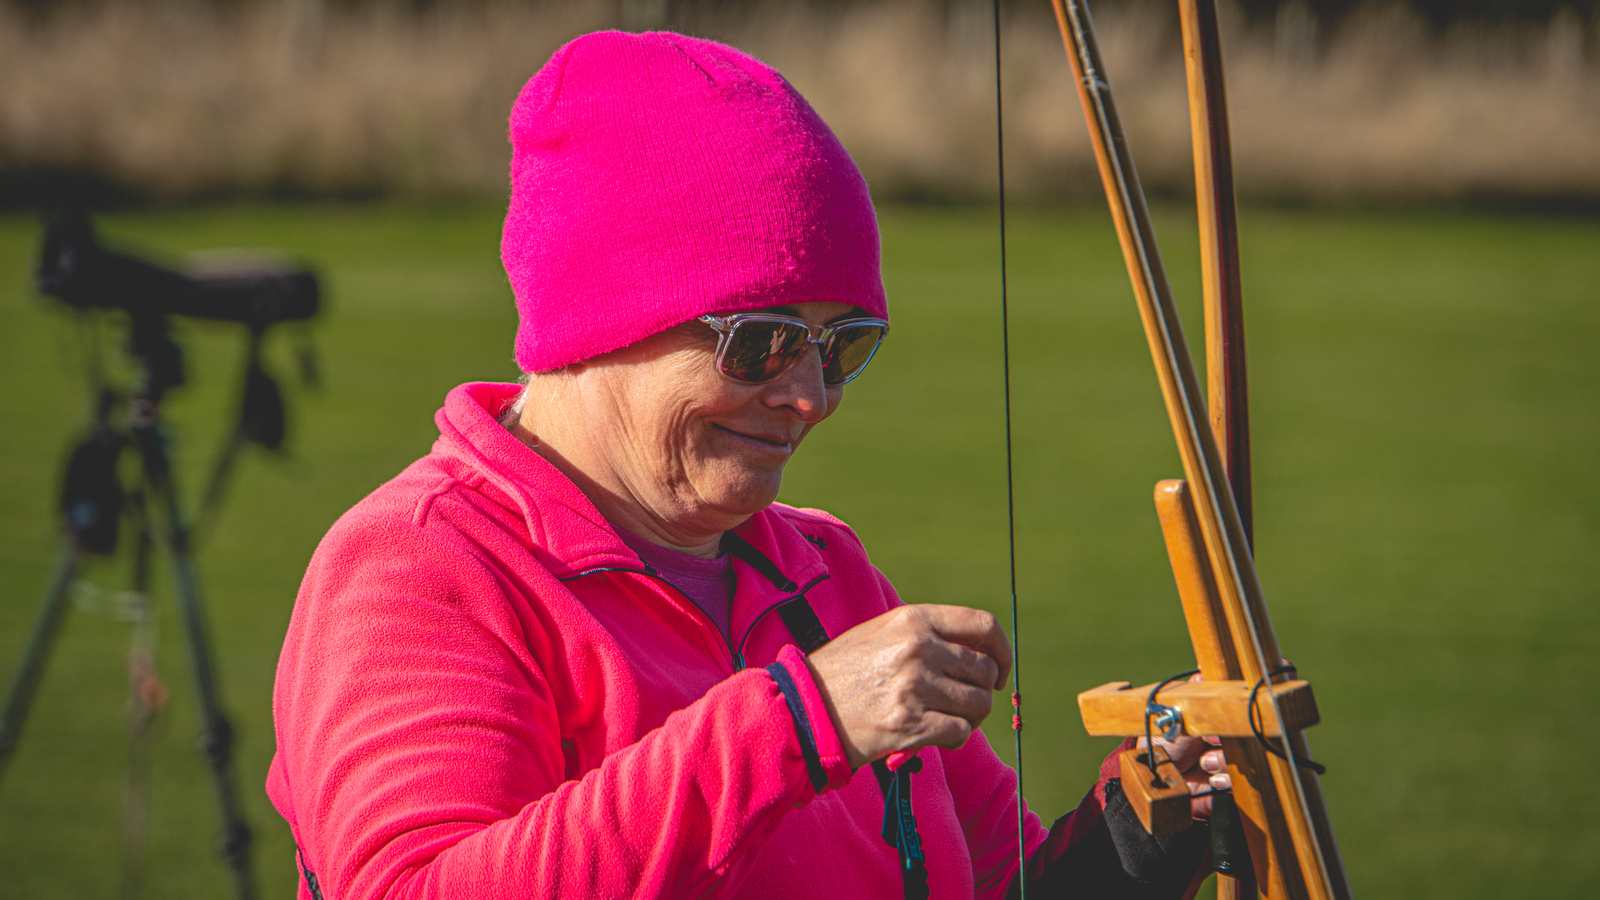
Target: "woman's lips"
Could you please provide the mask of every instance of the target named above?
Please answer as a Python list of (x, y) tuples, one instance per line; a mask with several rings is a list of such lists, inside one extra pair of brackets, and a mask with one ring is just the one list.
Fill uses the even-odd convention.
[(793, 450), (793, 439), (785, 436), (756, 434), (738, 431), (728, 427), (714, 424), (716, 428), (734, 437), (753, 445), (770, 450), (775, 450), (787, 453)]

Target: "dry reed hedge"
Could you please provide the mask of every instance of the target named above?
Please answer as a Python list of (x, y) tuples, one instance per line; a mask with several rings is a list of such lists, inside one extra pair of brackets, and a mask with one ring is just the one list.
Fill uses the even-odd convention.
[[(586, 0), (540, 3), (488, 0), (417, 9), (407, 3), (326, 4), (319, 0), (269, 0), (223, 7), (194, 0), (79, 3), (38, 22), (0, 6), (0, 168), (16, 186), (41, 171), (89, 173), (157, 200), (268, 194), (441, 196), (503, 193), (506, 169), (505, 115), (520, 86), (560, 43), (585, 30), (645, 23), (665, 15), (661, 0)], [(1248, 195), (1283, 198), (1600, 197), (1600, 71), (1593, 28), (1569, 13), (1539, 27), (1432, 34), (1397, 7), (1372, 7), (1345, 20), (1336, 33), (1317, 34), (1303, 7), (1290, 5), (1272, 22), (1247, 27), (1241, 14), (1223, 9), (1240, 189)], [(822, 7), (780, 2), (664, 24), (736, 43), (783, 70), (834, 126), (880, 195), (980, 196), (993, 190), (992, 62), (987, 2), (880, 1)], [(1092, 162), (1053, 19), (1044, 2), (1009, 7), (1005, 29), (1009, 172), (1020, 195), (1057, 196), (1095, 191)], [(1190, 177), (1181, 62), (1170, 10), (1152, 0), (1108, 7), (1097, 18), (1106, 61), (1147, 187), (1182, 194)]]

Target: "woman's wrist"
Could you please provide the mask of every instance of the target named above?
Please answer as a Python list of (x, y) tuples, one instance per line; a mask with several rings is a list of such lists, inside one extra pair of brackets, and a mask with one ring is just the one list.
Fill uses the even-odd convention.
[[(808, 736), (820, 772), (811, 772), (814, 786), (821, 780), (818, 792), (839, 787), (848, 782), (856, 767), (852, 765), (833, 714), (826, 701), (822, 686), (807, 656), (791, 643), (781, 649), (775, 662), (767, 668), (779, 685), (790, 708), (798, 733), (805, 729), (800, 738), (804, 755)], [(775, 668), (782, 670), (790, 684), (786, 687)]]

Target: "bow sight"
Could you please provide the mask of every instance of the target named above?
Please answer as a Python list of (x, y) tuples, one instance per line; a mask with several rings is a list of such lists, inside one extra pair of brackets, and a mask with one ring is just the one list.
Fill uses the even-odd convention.
[[(170, 334), (170, 316), (243, 324), (248, 334), (238, 419), (219, 452), (201, 508), (202, 521), (214, 514), (237, 455), (246, 442), (277, 450), (284, 440), (285, 420), (281, 391), (260, 360), (264, 335), (275, 323), (307, 320), (319, 310), (320, 296), (317, 277), (302, 267), (254, 258), (178, 271), (101, 246), (86, 214), (69, 212), (47, 223), (35, 284), (40, 292), (63, 302), (92, 323), (96, 311), (120, 312), (129, 332), (125, 346), (135, 365), (135, 376), (126, 391), (111, 387), (98, 360), (98, 341), (88, 342), (89, 380), (94, 399), (90, 434), (69, 453), (60, 501), (66, 539), (59, 563), (0, 710), (0, 774), (13, 751), (86, 554), (109, 554), (116, 549), (121, 521), (127, 517), (138, 531), (132, 591), (139, 624), (148, 621), (147, 591), (152, 547), (159, 542), (167, 551), (201, 713), (201, 743), (209, 763), (223, 825), (220, 848), (231, 869), (236, 897), (251, 898), (255, 893), (249, 853), (250, 834), (241, 814), (231, 775), (231, 727), (220, 706), (192, 555), (192, 528), (178, 500), (159, 408), (166, 391), (186, 381), (182, 350)], [(133, 718), (136, 751), (159, 701), (152, 702), (148, 679), (131, 685), (131, 701), (142, 714)], [(124, 893), (136, 892), (142, 843), (131, 824), (125, 833)], [(140, 459), (138, 474), (125, 486), (121, 458), (130, 448)], [(313, 375), (308, 343), (302, 343), (302, 371), (309, 382)], [(130, 786), (140, 776), (130, 767)], [(147, 673), (153, 670), (153, 659), (145, 659)], [(136, 627), (135, 656), (141, 649)]]

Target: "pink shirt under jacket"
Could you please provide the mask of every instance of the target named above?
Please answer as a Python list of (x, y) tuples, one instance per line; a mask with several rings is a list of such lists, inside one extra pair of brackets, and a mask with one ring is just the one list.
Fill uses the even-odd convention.
[[(266, 784), (325, 900), (414, 897), (491, 898), (701, 897), (800, 898), (899, 897), (898, 853), (880, 838), (884, 803), (874, 777), (853, 776), (807, 667), (775, 607), (802, 591), (831, 636), (901, 603), (849, 527), (825, 513), (774, 504), (736, 530), (799, 587), (788, 592), (737, 560), (731, 646), (691, 601), (648, 573), (579, 489), (493, 419), (514, 397), (517, 385), (468, 384), (451, 391), (436, 420), (441, 433), (431, 453), (349, 510), (320, 542), (301, 587), (278, 668), (273, 701), (278, 747)], [(1016, 871), (1015, 776), (978, 732), (959, 750), (924, 749), (912, 792), (934, 898), (1001, 897)], [(820, 794), (809, 779), (791, 714), (766, 664), (782, 661), (803, 696), (829, 782)], [(1047, 837), (1031, 811), (1026, 818), (1030, 851)]]

